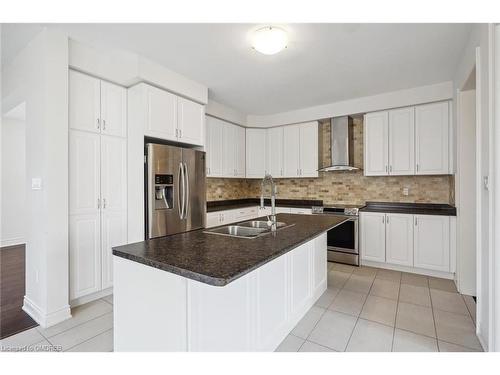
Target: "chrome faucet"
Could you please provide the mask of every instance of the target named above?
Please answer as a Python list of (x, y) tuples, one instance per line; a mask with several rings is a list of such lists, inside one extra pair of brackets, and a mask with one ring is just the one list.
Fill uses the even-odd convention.
[(264, 191), (266, 183), (270, 183), (271, 187), (271, 216), (267, 215), (268, 223), (271, 227), (271, 231), (275, 232), (277, 227), (276, 222), (276, 208), (275, 204), (276, 192), (276, 186), (271, 175), (267, 173), (261, 182), (261, 187), (260, 208), (263, 209), (264, 207)]

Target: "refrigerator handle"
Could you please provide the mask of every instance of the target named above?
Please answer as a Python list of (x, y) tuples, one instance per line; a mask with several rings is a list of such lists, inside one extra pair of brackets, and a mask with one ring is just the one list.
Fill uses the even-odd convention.
[[(185, 185), (184, 180), (184, 172), (183, 168), (182, 163), (179, 163), (179, 175), (178, 194), (178, 203), (179, 201), (178, 207), (179, 215), (180, 219), (183, 219), (184, 201), (184, 189)], [(181, 197), (181, 190), (180, 186), (182, 183), (182, 200)]]
[(187, 165), (188, 164), (184, 163), (184, 173), (185, 183), (184, 202), (184, 219), (187, 219), (187, 216), (189, 208), (189, 198), (190, 194), (189, 189), (190, 191), (189, 182), (189, 177)]

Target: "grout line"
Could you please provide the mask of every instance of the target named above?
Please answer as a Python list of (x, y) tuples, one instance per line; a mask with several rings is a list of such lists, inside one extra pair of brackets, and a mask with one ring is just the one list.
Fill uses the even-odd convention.
[(435, 316), (434, 311), (433, 301), (432, 294), (430, 290), (430, 283), (428, 278), (429, 288), (429, 292), (431, 307), (432, 317), (433, 319), (434, 331), (436, 338), (436, 343), (438, 350), (438, 352), (440, 352), (438, 335), (437, 334), (437, 329)]
[(394, 319), (394, 325), (393, 336), (391, 346), (391, 352), (394, 352), (394, 344), (396, 325), (399, 308), (399, 301), (401, 288), (402, 274), (401, 272), (401, 276), (399, 282), (398, 295), (396, 307), (396, 313)]
[(70, 347), (65, 350), (62, 351), (65, 352), (66, 352), (73, 348), (91, 340), (105, 333), (114, 329), (114, 328), (114, 327), (101, 332), (98, 334), (92, 337), (81, 342)]
[(476, 327), (476, 324), (473, 317), (472, 318), (472, 314), (467, 303), (465, 299), (465, 295), (460, 294), (468, 312), (471, 319), (475, 327)]

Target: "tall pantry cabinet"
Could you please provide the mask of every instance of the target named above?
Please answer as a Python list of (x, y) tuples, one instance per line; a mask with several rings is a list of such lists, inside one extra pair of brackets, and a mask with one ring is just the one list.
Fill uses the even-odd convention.
[(127, 243), (127, 147), (126, 143), (127, 125), (126, 89), (121, 87), (75, 71), (69, 71), (69, 196), (70, 300), (74, 303), (83, 297), (91, 298), (92, 294), (104, 291), (113, 286), (112, 255), (112, 247)]

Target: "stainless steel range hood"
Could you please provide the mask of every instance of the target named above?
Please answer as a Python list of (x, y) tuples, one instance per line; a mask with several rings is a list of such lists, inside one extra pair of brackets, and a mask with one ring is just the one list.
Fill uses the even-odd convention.
[(331, 119), (331, 165), (318, 170), (321, 171), (341, 171), (358, 170), (359, 168), (353, 166), (354, 156), (353, 125), (352, 118), (348, 116), (344, 116)]

